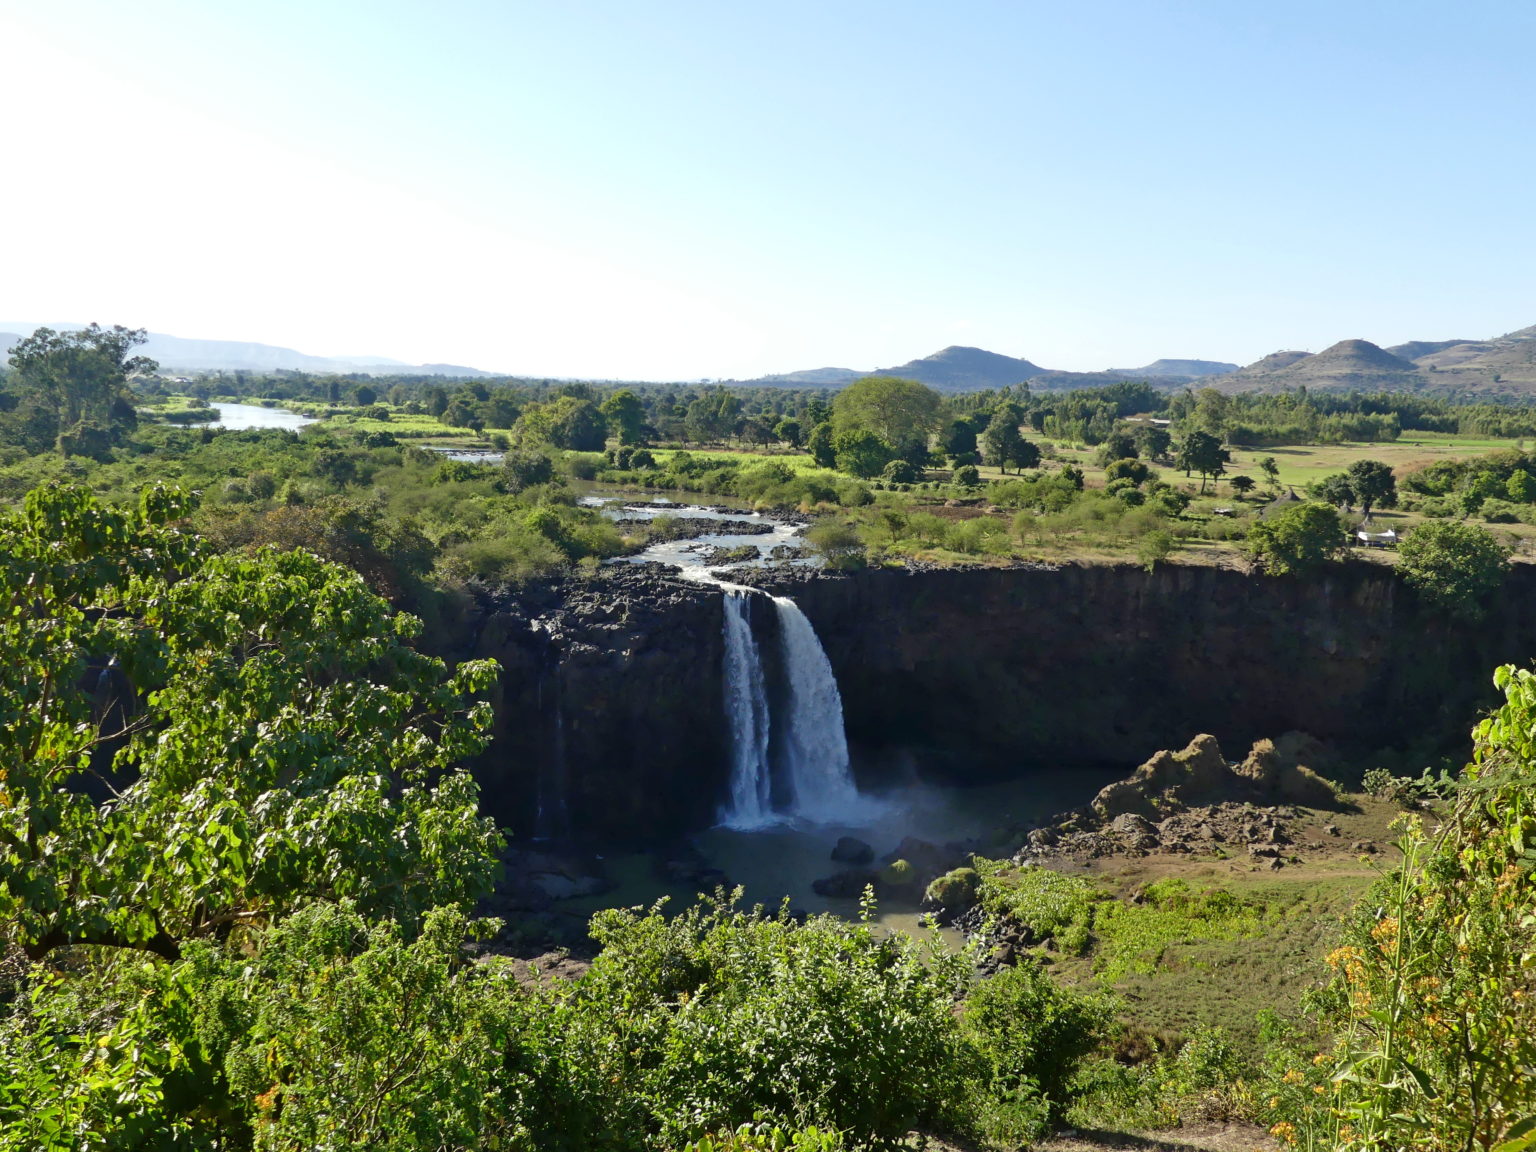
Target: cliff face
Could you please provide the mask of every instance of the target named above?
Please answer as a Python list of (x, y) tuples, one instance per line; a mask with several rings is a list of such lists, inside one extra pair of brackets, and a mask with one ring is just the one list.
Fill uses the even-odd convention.
[(1054, 570), (878, 571), (805, 583), (793, 593), (820, 633), (839, 678), (851, 740), (868, 747), (895, 744), (961, 748), (960, 770), (997, 775), (1039, 761), (1136, 763), (1160, 748), (1180, 746), (1203, 731), (1236, 748), (1297, 728), (1356, 752), (1404, 746), (1445, 747), (1463, 740), (1479, 709), (1495, 701), (1490, 675), (1497, 663), (1527, 663), (1536, 653), (1536, 571), (1519, 567), (1485, 620), (1467, 626), (1428, 609), (1386, 569), (1349, 565), (1316, 580), (1260, 577), (1214, 568), (1167, 565), (1150, 574), (1131, 566), (1069, 566)]
[[(1387, 747), (1429, 749), (1457, 747), (1481, 709), (1496, 700), (1489, 674), (1500, 663), (1527, 663), (1536, 652), (1536, 571), (1518, 567), (1486, 619), (1468, 626), (1429, 611), (1384, 568), (1342, 567), (1321, 580), (1251, 577), (1226, 570), (1168, 565), (1150, 574), (1132, 566), (870, 572), (783, 584), (811, 620), (837, 673), (850, 740), (856, 749), (927, 748), (924, 760), (960, 779), (995, 779), (1045, 763), (1134, 764), (1207, 731), (1232, 748), (1298, 728), (1360, 754)], [(540, 790), (545, 794), (545, 831), (562, 832), (552, 796), (564, 794), (570, 833), (612, 840), (650, 841), (710, 824), (725, 793), (730, 757), (722, 703), (722, 611), (719, 591), (632, 571), (486, 611), (475, 655), (496, 657), (504, 664), (495, 743), (478, 770), (489, 811), (524, 836), (534, 833)], [(754, 615), (754, 628), (771, 628), (770, 612)]]
[(535, 600), (486, 606), (473, 656), (496, 658), (502, 666), (493, 743), (475, 767), (487, 811), (522, 838), (540, 835), (588, 837), (613, 841), (646, 841), (711, 823), (724, 791), (729, 758), (722, 699), (722, 599), (715, 590), (625, 569), (608, 580), (553, 590)]

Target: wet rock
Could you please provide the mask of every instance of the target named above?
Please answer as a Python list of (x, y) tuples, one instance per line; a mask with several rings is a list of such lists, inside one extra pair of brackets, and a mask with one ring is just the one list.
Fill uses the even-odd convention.
[(873, 847), (860, 839), (849, 836), (841, 836), (831, 852), (831, 861), (855, 865), (864, 865), (873, 861), (875, 854)]
[(812, 889), (818, 895), (829, 898), (839, 898), (856, 899), (862, 896), (866, 887), (879, 884), (880, 878), (878, 874), (867, 869), (848, 869), (827, 877), (820, 878), (813, 882)]
[(978, 904), (980, 889), (980, 877), (973, 868), (963, 867), (948, 872), (931, 882), (926, 888), (921, 905), (923, 911), (934, 913), (941, 923), (951, 923), (968, 912)]

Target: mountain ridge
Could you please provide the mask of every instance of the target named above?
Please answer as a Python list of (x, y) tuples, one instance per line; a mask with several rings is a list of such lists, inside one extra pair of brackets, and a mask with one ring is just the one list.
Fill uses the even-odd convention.
[[(327, 357), (311, 355), (290, 348), (255, 342), (184, 338), (156, 332), (147, 332), (146, 342), (135, 351), (156, 360), (164, 372), (248, 371), (252, 372), (301, 371), (322, 374), (399, 375), (433, 375), (475, 377), (492, 377), (500, 374), (464, 366), (445, 364), (414, 365), (387, 357)], [(35, 324), (0, 321), (0, 354), (7, 353), (16, 342), (42, 325), (58, 331), (73, 331), (86, 327), (78, 323)]]

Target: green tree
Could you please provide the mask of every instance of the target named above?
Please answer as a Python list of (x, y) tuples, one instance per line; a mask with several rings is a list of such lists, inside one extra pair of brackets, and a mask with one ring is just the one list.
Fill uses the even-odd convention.
[(1370, 516), (1373, 507), (1391, 508), (1395, 506), (1397, 501), (1396, 483), (1391, 466), (1381, 461), (1363, 459), (1354, 461), (1349, 465), (1346, 472), (1350, 486), (1366, 517)]
[(1536, 478), (1529, 472), (1522, 470), (1517, 470), (1511, 474), (1506, 482), (1506, 493), (1509, 500), (1514, 503), (1527, 504), (1536, 503)]
[(153, 360), (131, 355), (132, 349), (146, 340), (145, 332), (116, 326), (107, 330), (94, 323), (81, 331), (57, 332), (43, 326), (10, 348), (9, 356), (14, 382), (28, 402), (46, 416), (56, 450), (62, 454), (99, 455), (126, 429), (136, 424), (133, 406), (126, 394), (130, 375), (152, 372), (158, 367)]
[(837, 433), (832, 442), (836, 467), (840, 470), (863, 479), (877, 476), (895, 456), (892, 445), (882, 437), (871, 431), (863, 429), (854, 429)]
[(631, 389), (621, 389), (604, 400), (599, 409), (620, 445), (636, 445), (642, 443), (645, 412), (642, 403)]
[(1346, 473), (1333, 473), (1308, 486), (1308, 491), (1313, 497), (1336, 507), (1350, 508), (1356, 501), (1357, 496), (1350, 478)]
[(960, 418), (951, 422), (943, 438), (943, 446), (945, 453), (953, 459), (957, 457), (967, 457), (977, 452), (978, 446), (977, 429), (970, 419)]
[(1142, 460), (1129, 458), (1118, 458), (1109, 464), (1105, 470), (1106, 482), (1112, 482), (1119, 479), (1129, 480), (1136, 487), (1152, 478), (1153, 472)]
[(800, 447), (803, 436), (803, 429), (800, 421), (791, 417), (780, 420), (774, 427), (773, 432), (779, 441), (790, 445), (796, 448)]
[(520, 440), (535, 445), (542, 443), (556, 448), (575, 451), (601, 451), (606, 439), (606, 424), (597, 404), (593, 400), (564, 395), (548, 403), (531, 405), (522, 414), (515, 430)]
[(827, 422), (815, 424), (807, 440), (807, 448), (817, 466), (830, 469), (836, 467), (836, 454), (832, 425)]
[(1398, 572), (1430, 602), (1464, 619), (1477, 618), (1486, 612), (1488, 600), (1502, 584), (1509, 567), (1509, 550), (1484, 528), (1467, 523), (1433, 519), (1409, 529), (1400, 544)]
[(1250, 476), (1240, 474), (1232, 477), (1229, 482), (1232, 489), (1240, 498), (1245, 497), (1256, 485), (1256, 481)]
[(939, 394), (919, 382), (888, 376), (871, 376), (854, 381), (834, 397), (832, 423), (837, 434), (863, 430), (872, 433), (890, 445), (896, 455), (906, 456), (914, 448), (925, 449), (929, 435), (938, 424), (942, 403)]
[(1194, 472), (1202, 476), (1200, 491), (1204, 492), (1207, 479), (1214, 479), (1224, 474), (1226, 465), (1230, 460), (1230, 454), (1217, 437), (1204, 431), (1192, 431), (1186, 435), (1179, 446), (1176, 465), (1187, 476)]
[(1153, 424), (1141, 424), (1136, 426), (1132, 436), (1140, 456), (1150, 460), (1160, 460), (1165, 457), (1171, 445), (1171, 436), (1166, 428)]
[(1265, 476), (1267, 482), (1271, 487), (1278, 488), (1279, 484), (1279, 465), (1273, 456), (1265, 456), (1258, 461), (1259, 467)]
[(0, 940), (35, 957), (73, 942), (134, 947), (174, 957), (185, 941), (268, 920), (314, 897), (356, 899), (361, 909), (414, 919), (436, 904), (467, 904), (490, 883), (498, 837), (477, 811), (477, 788), (459, 763), (484, 747), (490, 709), (466, 698), (490, 687), (495, 665), (471, 661), (447, 677), (442, 662), (407, 647), (420, 622), (392, 614), (355, 573), (304, 552), (219, 555), (172, 525), (191, 509), (185, 499), (158, 488), (146, 490), (136, 512), (105, 508), (79, 487), (47, 487), (29, 493), (23, 511), (0, 516), (0, 743), (5, 803), (0, 809)]
[(1016, 415), (1017, 409), (1010, 405), (996, 412), (980, 438), (980, 442), (986, 462), (995, 465), (1005, 472), (1010, 464), (1020, 468), (1037, 466), (1041, 457), (1038, 446), (1024, 439), (1020, 433)]
[(1337, 511), (1329, 505), (1306, 502), (1289, 506), (1253, 526), (1248, 535), (1249, 548), (1266, 571), (1272, 574), (1306, 573), (1337, 557), (1347, 547), (1347, 536)]
[(1138, 449), (1133, 436), (1120, 430), (1111, 434), (1100, 447), (1097, 458), (1100, 465), (1106, 467), (1116, 461), (1124, 459), (1135, 459), (1138, 455)]
[(366, 407), (373, 405), (378, 399), (378, 392), (368, 384), (361, 384), (354, 391), (354, 399), (357, 406)]

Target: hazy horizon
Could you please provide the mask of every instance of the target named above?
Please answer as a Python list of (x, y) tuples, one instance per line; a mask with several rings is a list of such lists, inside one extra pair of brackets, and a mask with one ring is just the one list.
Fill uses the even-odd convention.
[(860, 370), (896, 365), (952, 344), (977, 346), (1055, 369), (1093, 371), (1175, 357), (1247, 363), (1282, 347), (1316, 351), (1339, 340), (1483, 339), (1536, 323), (1536, 292), (1524, 271), (1536, 252), (1524, 198), (1535, 163), (1519, 144), (1535, 87), (1522, 52), (1536, 11), (1508, 2), (1475, 6), (1291, 3), (1278, 12), (1207, 2), (1042, 4), (776, 6), (771, 12), (692, 3), (560, 5), (279, 0), (245, 9), (156, 0), (126, 8), (100, 0), (0, 1), (4, 141), (15, 164), (4, 201), (0, 314), (119, 323), (189, 339), (258, 342), (321, 356), (457, 364), (517, 375), (634, 379), (746, 378), (830, 366)]

